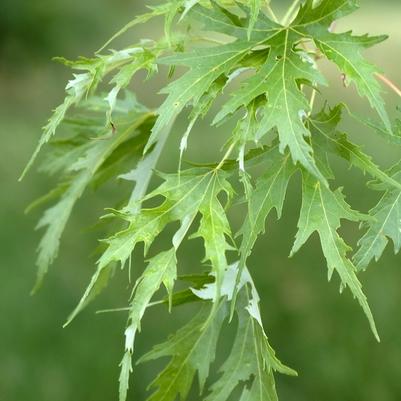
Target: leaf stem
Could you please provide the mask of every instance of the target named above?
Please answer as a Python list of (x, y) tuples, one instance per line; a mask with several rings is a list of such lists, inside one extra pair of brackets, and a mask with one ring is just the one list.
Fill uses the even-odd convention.
[(220, 162), (215, 169), (216, 171), (221, 169), (225, 162), (229, 157), (234, 149), (236, 142), (233, 142), (228, 149), (222, 160)]
[(310, 106), (309, 117), (312, 114), (314, 106), (316, 100), (317, 90), (315, 89), (313, 89), (311, 96), (309, 106)]
[[(120, 308), (104, 309), (96, 311), (95, 314), (103, 314), (107, 313), (122, 312), (129, 311), (133, 308), (131, 307), (122, 307)], [(164, 301), (162, 298), (162, 300), (151, 302), (148, 304), (147, 309), (151, 307), (156, 306), (167, 303), (165, 299)]]
[(99, 314), (110, 313), (119, 312), (128, 311), (132, 308), (128, 307), (120, 307), (122, 308), (105, 309), (99, 310), (95, 312), (95, 314)]
[(401, 97), (401, 89), (392, 81), (388, 78), (382, 74), (378, 73), (375, 73), (376, 76), (385, 84), (391, 89), (400, 97)]

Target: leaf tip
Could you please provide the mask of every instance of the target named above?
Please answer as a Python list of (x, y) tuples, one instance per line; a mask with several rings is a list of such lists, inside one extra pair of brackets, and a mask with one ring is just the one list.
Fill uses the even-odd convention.
[(41, 288), (44, 280), (45, 273), (39, 268), (39, 269), (35, 283), (33, 287), (30, 292), (30, 296), (33, 296), (37, 294)]

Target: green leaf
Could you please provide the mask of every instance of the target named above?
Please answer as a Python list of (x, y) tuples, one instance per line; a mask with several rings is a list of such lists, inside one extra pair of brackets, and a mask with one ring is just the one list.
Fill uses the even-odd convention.
[(139, 71), (143, 69), (147, 70), (149, 75), (157, 70), (155, 62), (157, 56), (158, 55), (144, 48), (137, 47), (137, 49), (132, 49), (131, 55), (136, 50), (138, 54), (136, 58), (129, 63), (122, 66), (109, 83), (114, 85), (113, 89), (109, 92), (106, 98), (109, 104), (108, 117), (108, 124), (112, 123), (112, 114), (116, 104), (117, 97), (120, 91), (129, 85), (134, 75)]
[(123, 27), (108, 40), (96, 53), (99, 53), (109, 46), (109, 44), (135, 26), (141, 24), (143, 24), (158, 16), (163, 16), (167, 15), (170, 11), (173, 3), (175, 3), (175, 0), (173, 0), (160, 5), (151, 7), (149, 6), (150, 11), (141, 15), (137, 16)]
[(333, 22), (355, 11), (359, 8), (357, 0), (321, 0), (316, 7), (315, 4), (317, 3), (312, 0), (307, 0), (304, 5), (300, 8), (299, 12), (292, 24), (292, 27), (302, 27), (314, 25), (323, 25), (329, 28)]
[(360, 36), (355, 36), (350, 32), (341, 33), (337, 34), (330, 32), (330, 26), (335, 20), (348, 14), (358, 8), (356, 1), (342, 0), (324, 0), (313, 10), (313, 0), (308, 0), (304, 8), (302, 8), (299, 15), (290, 28), (303, 35), (305, 35), (313, 39), (316, 45), (325, 56), (336, 64), (345, 76), (345, 82), (354, 82), (360, 95), (366, 97), (369, 101), (372, 107), (376, 110), (383, 122), (389, 134), (392, 134), (392, 129), (390, 121), (384, 105), (384, 101), (381, 95), (381, 87), (373, 74), (379, 72), (377, 68), (367, 62), (361, 53), (365, 49), (371, 47), (387, 39), (387, 36), (381, 36), (371, 37), (366, 35)]
[[(222, 33), (246, 41), (248, 37), (248, 29), (238, 22), (238, 18), (237, 15), (230, 13), (226, 8), (220, 7), (217, 3), (213, 1), (210, 8), (198, 5), (192, 8), (189, 13), (189, 17), (202, 24), (204, 30)], [(256, 35), (260, 35), (257, 31)]]
[(263, 0), (250, 0), (250, 6), (249, 4), (250, 10), (250, 19), (248, 28), (248, 32), (247, 34), (249, 39), (251, 36), (256, 23), (263, 4)]
[(225, 236), (229, 234), (228, 222), (218, 197), (222, 192), (231, 193), (231, 187), (227, 180), (227, 173), (221, 171), (201, 169), (191, 169), (177, 174), (163, 175), (165, 182), (153, 192), (147, 195), (145, 199), (149, 199), (161, 196), (166, 199), (161, 205), (154, 208), (131, 211), (112, 212), (129, 223), (128, 227), (105, 241), (108, 247), (98, 261), (97, 269), (90, 283), (78, 305), (69, 318), (66, 324), (70, 323), (73, 319), (93, 298), (93, 292), (96, 292), (98, 279), (103, 276), (113, 262), (118, 262), (124, 266), (137, 244), (143, 242), (146, 253), (153, 242), (169, 223), (176, 221), (181, 221), (181, 227), (173, 239), (173, 244), (177, 248), (199, 212), (202, 216), (201, 224), (197, 235), (203, 237), (206, 250), (206, 258), (212, 262), (213, 270), (216, 274), (216, 278), (220, 283), (220, 277), (227, 265), (225, 253), (229, 248), (226, 243)]
[(229, 72), (252, 48), (256, 42), (235, 42), (235, 43), (204, 49), (195, 50), (189, 54), (177, 55), (162, 59), (161, 62), (170, 65), (184, 65), (192, 68), (191, 70), (165, 88), (162, 92), (168, 94), (168, 97), (158, 110), (159, 117), (154, 127), (148, 144), (147, 149), (155, 142), (163, 130), (185, 107), (189, 103), (198, 103), (202, 96), (207, 93), (211, 86), (221, 75)]
[(193, 104), (193, 108), (191, 113), (189, 117), (190, 121), (186, 130), (181, 140), (180, 145), (180, 156), (179, 169), (181, 169), (182, 157), (184, 152), (187, 148), (189, 136), (195, 124), (199, 118), (203, 118), (207, 114), (216, 98), (223, 90), (227, 82), (228, 81), (223, 78), (215, 81), (211, 86), (207, 92), (200, 98), (198, 102)]
[[(214, 283), (216, 278), (206, 273), (198, 275), (188, 275), (178, 276), (177, 280), (191, 284), (191, 286), (183, 290), (174, 292), (173, 296), (168, 298), (164, 298), (162, 301), (163, 304), (170, 304), (174, 307), (190, 303), (201, 302), (201, 298), (200, 298), (194, 293), (210, 283)], [(211, 298), (212, 300), (215, 296), (215, 290), (213, 290), (213, 294)]]
[[(373, 218), (363, 224), (368, 230), (358, 243), (359, 247), (358, 251), (354, 256), (354, 260), (358, 269), (362, 270), (366, 269), (370, 262), (374, 259), (378, 262), (390, 238), (394, 244), (394, 251), (397, 255), (401, 247), (401, 189), (387, 188), (387, 189), (380, 201), (369, 213)], [(390, 170), (389, 173), (396, 181), (401, 182), (401, 164), (399, 163)], [(375, 188), (379, 190), (383, 190), (383, 185), (376, 185)]]
[(380, 120), (379, 122), (365, 116), (358, 115), (350, 110), (348, 106), (344, 104), (344, 107), (347, 111), (350, 117), (351, 117), (356, 121), (361, 124), (373, 130), (374, 133), (378, 135), (390, 144), (398, 146), (401, 145), (401, 126), (400, 121), (398, 118), (393, 126), (394, 135), (389, 135), (388, 131), (382, 122)]
[(210, 366), (215, 358), (217, 343), (222, 324), (227, 314), (227, 309), (224, 302), (220, 302), (213, 319), (210, 319), (210, 306), (204, 305), (199, 313), (185, 326), (181, 329), (165, 343), (155, 346), (152, 351), (142, 357), (137, 363), (141, 363), (161, 358), (170, 356), (171, 360), (166, 367), (151, 384), (149, 388), (155, 388), (155, 392), (148, 398), (148, 401), (175, 401), (178, 395), (182, 401), (186, 399), (193, 382), (196, 372), (198, 372), (199, 385), (201, 392), (209, 375)]
[(260, 122), (257, 138), (261, 139), (270, 129), (277, 128), (280, 141), (280, 150), (283, 154), (288, 146), (294, 162), (299, 162), (311, 173), (323, 182), (327, 181), (317, 168), (313, 156), (313, 149), (305, 139), (311, 135), (303, 120), (310, 111), (309, 103), (297, 84), (297, 80), (305, 80), (311, 84), (318, 83), (324, 84), (326, 82), (302, 52), (294, 50), (294, 35), (286, 30), (271, 37), (269, 44), (272, 48), (265, 63), (256, 74), (244, 82), (242, 88), (234, 94), (232, 98), (225, 104), (214, 120), (216, 124), (226, 116), (236, 111), (239, 107), (247, 105), (256, 98), (262, 95), (267, 97), (267, 105), (262, 109), (264, 114)]
[(322, 249), (327, 262), (329, 280), (330, 280), (335, 269), (341, 280), (342, 286), (348, 286), (354, 297), (358, 300), (368, 319), (373, 333), (379, 342), (379, 338), (372, 314), (365, 296), (362, 290), (362, 286), (356, 275), (356, 268), (347, 257), (347, 253), (350, 249), (339, 235), (337, 231), (340, 226), (341, 219), (345, 219), (356, 222), (365, 220), (364, 216), (357, 212), (352, 210), (345, 201), (340, 189), (333, 192), (328, 188), (322, 185), (308, 174), (304, 174), (303, 185), (302, 206), (300, 218), (298, 224), (298, 231), (291, 255), (298, 251), (301, 247), (315, 231), (318, 233)]
[(220, 296), (220, 290), (225, 272), (228, 266), (226, 255), (228, 251), (234, 249), (228, 244), (226, 236), (231, 237), (231, 229), (224, 209), (218, 197), (223, 191), (230, 200), (233, 192), (231, 185), (225, 179), (224, 175), (214, 173), (212, 180), (204, 196), (204, 200), (200, 206), (199, 210), (202, 216), (199, 228), (194, 237), (202, 237), (204, 242), (205, 252), (205, 261), (210, 261), (216, 280), (216, 303)]
[(58, 127), (65, 117), (66, 114), (69, 109), (76, 101), (73, 96), (67, 96), (64, 100), (62, 104), (57, 107), (54, 111), (47, 124), (43, 128), (43, 133), (36, 148), (34, 152), (23, 171), (19, 179), (20, 182), (25, 176), (32, 166), (44, 145), (49, 142), (54, 135)]
[[(239, 274), (238, 279), (246, 265), (246, 261), (251, 254), (254, 245), (259, 235), (265, 231), (266, 219), (274, 208), (279, 219), (281, 217), (283, 206), (289, 182), (296, 169), (292, 163), (289, 154), (281, 155), (276, 145), (263, 158), (267, 172), (260, 177), (256, 183), (255, 188), (249, 187), (247, 191), (248, 211), (244, 224), (238, 234), (242, 236), (241, 246), (239, 250), (240, 254)], [(236, 293), (234, 296), (234, 304), (235, 302)]]
[(319, 48), (328, 58), (336, 63), (349, 82), (355, 82), (360, 95), (366, 97), (369, 101), (372, 107), (375, 108), (386, 127), (389, 133), (392, 133), (392, 127), (387, 113), (385, 109), (385, 104), (381, 94), (381, 88), (374, 75), (379, 70), (366, 61), (360, 53), (362, 49), (369, 47), (386, 39), (388, 37), (379, 37), (373, 38), (366, 36), (356, 37), (348, 33), (335, 35), (325, 34), (328, 36), (325, 40), (321, 35), (316, 41)]
[(233, 42), (219, 46), (196, 49), (184, 54), (178, 54), (158, 60), (164, 64), (190, 67), (189, 71), (163, 89), (161, 93), (168, 94), (167, 98), (158, 110), (159, 117), (154, 127), (146, 150), (155, 142), (163, 130), (189, 103), (196, 104), (209, 89), (213, 83), (222, 76), (229, 74), (251, 51), (255, 47), (264, 43), (272, 36), (276, 34), (277, 26), (268, 20), (263, 20), (249, 40), (247, 38), (247, 29), (234, 25), (231, 19), (215, 6), (210, 10), (204, 7), (197, 5), (190, 11), (189, 15), (204, 24), (207, 30), (216, 30), (222, 28), (224, 32), (230, 35), (238, 35), (239, 39)]
[(263, 329), (259, 307), (259, 297), (247, 270), (244, 279), (245, 283), (240, 292), (240, 296), (236, 306), (238, 318), (237, 334), (230, 354), (220, 369), (222, 375), (211, 387), (211, 392), (204, 401), (226, 401), (238, 385), (251, 380), (248, 396), (250, 400), (255, 401), (278, 400), (275, 387), (274, 372), (292, 375), (297, 375), (293, 370), (285, 366), (279, 361), (270, 345)]
[(129, 379), (131, 374), (133, 370), (132, 365), (132, 358), (130, 354), (129, 353), (125, 353), (123, 358), (120, 364), (121, 369), (119, 379), (119, 400), (125, 400), (129, 387)]
[(184, 5), (183, 3), (184, 10), (182, 14), (182, 15), (181, 19), (186, 16), (186, 15), (194, 6), (200, 2), (200, 0), (184, 0)]
[[(46, 227), (46, 231), (39, 244), (37, 263), (38, 269), (37, 280), (33, 292), (39, 288), (49, 267), (57, 256), (61, 237), (74, 206), (90, 183), (92, 182), (104, 163), (122, 143), (134, 135), (139, 127), (150, 117), (149, 113), (137, 114), (132, 124), (122, 132), (107, 140), (90, 140), (80, 145), (81, 150), (77, 152), (74, 148), (70, 151), (76, 158), (72, 164), (66, 166), (66, 173), (69, 178), (64, 180), (63, 187), (63, 191), (59, 192), (60, 197), (57, 203), (46, 211), (36, 227), (41, 228)], [(70, 156), (66, 160), (73, 161)], [(136, 139), (141, 140), (140, 135)]]
[[(127, 63), (133, 59), (138, 51), (138, 47), (124, 49), (120, 51), (115, 51), (111, 54), (106, 56), (99, 56), (89, 59), (80, 57), (77, 61), (71, 61), (61, 58), (56, 59), (75, 70), (84, 71), (83, 73), (73, 74), (74, 78), (69, 81), (66, 87), (66, 96), (62, 104), (55, 109), (47, 124), (43, 128), (43, 132), (37, 147), (24, 170), (19, 180), (22, 180), (26, 174), (31, 168), (43, 146), (49, 142), (55, 134), (57, 129), (66, 117), (67, 113), (73, 106), (77, 106), (91, 93), (95, 91), (105, 75)], [(110, 110), (109, 114), (111, 119), (111, 112), (115, 105), (118, 91), (126, 86), (128, 77), (127, 72), (123, 69), (120, 76), (117, 74), (116, 81), (111, 81), (116, 85), (109, 95), (108, 100), (110, 104)], [(142, 68), (150, 68), (151, 59), (147, 58), (143, 63), (139, 63), (132, 73)]]
[(176, 251), (173, 247), (171, 250), (160, 253), (151, 259), (145, 271), (137, 282), (135, 293), (130, 305), (129, 316), (129, 324), (125, 332), (125, 353), (121, 365), (122, 367), (120, 377), (120, 401), (126, 401), (129, 381), (129, 373), (133, 369), (127, 359), (131, 360), (134, 349), (134, 345), (136, 333), (141, 330), (141, 320), (153, 296), (158, 290), (163, 282), (171, 300), (173, 295), (173, 287), (177, 276), (176, 267), (177, 263), (176, 256)]
[(245, 259), (249, 256), (259, 234), (263, 233), (265, 228), (265, 220), (272, 210), (276, 208), (277, 216), (280, 219), (290, 177), (291, 178), (296, 169), (291, 162), (289, 155), (281, 155), (275, 146), (266, 156), (265, 160), (267, 172), (260, 177), (257, 181), (254, 189), (250, 191), (248, 202), (248, 212), (244, 224), (239, 233), (242, 237), (242, 241), (240, 249), (240, 253)]
[(62, 59), (65, 64), (69, 65), (75, 69), (88, 71), (86, 73), (74, 74), (74, 79), (69, 80), (66, 87), (66, 96), (62, 104), (55, 109), (47, 124), (43, 128), (43, 132), (38, 144), (38, 145), (24, 170), (20, 178), (21, 181), (32, 166), (43, 146), (50, 141), (55, 134), (57, 129), (64, 119), (68, 111), (73, 105), (77, 105), (90, 90), (96, 87), (99, 81), (99, 71), (104, 69), (104, 63), (102, 59), (98, 58), (99, 59), (80, 59), (76, 62), (69, 62), (68, 60)]
[(359, 146), (349, 141), (345, 133), (338, 131), (338, 124), (341, 122), (343, 106), (340, 104), (328, 112), (323, 111), (309, 119), (310, 127), (311, 131), (314, 136), (314, 145), (320, 148), (320, 152), (324, 153), (328, 151), (337, 155), (348, 161), (350, 165), (354, 166), (364, 172), (366, 172), (373, 177), (398, 189), (401, 190), (401, 186), (399, 182), (395, 180), (383, 171), (373, 162), (371, 157), (363, 152)]
[[(363, 51), (382, 41), (386, 37), (354, 36), (352, 32), (334, 33), (334, 22), (358, 9), (356, 0), (315, 0), (293, 1), (281, 25), (265, 16), (265, 9), (276, 19), (266, 0), (167, 0), (132, 21), (116, 34), (111, 41), (134, 26), (161, 15), (165, 21), (161, 39), (144, 39), (127, 48), (76, 60), (56, 59), (76, 72), (67, 85), (65, 100), (55, 111), (45, 128), (37, 149), (27, 167), (31, 166), (42, 146), (51, 140), (61, 122), (75, 131), (74, 135), (53, 141), (41, 171), (60, 179), (55, 189), (35, 202), (32, 207), (56, 200), (38, 224), (47, 229), (39, 247), (38, 285), (57, 254), (61, 235), (75, 204), (89, 185), (95, 189), (110, 179), (124, 179), (136, 183), (131, 195), (125, 199), (118, 190), (118, 206), (101, 219), (116, 226), (103, 244), (92, 279), (66, 325), (101, 292), (118, 266), (124, 267), (138, 244), (143, 244), (145, 257), (167, 238), (171, 245), (154, 253), (138, 276), (126, 308), (112, 309), (128, 311), (124, 355), (120, 364), (119, 401), (127, 400), (136, 338), (148, 307), (169, 304), (169, 311), (178, 305), (201, 304), (203, 308), (186, 326), (142, 358), (140, 362), (169, 357), (167, 364), (152, 383), (149, 401), (187, 401), (198, 374), (200, 397), (206, 401), (225, 401), (234, 398), (244, 401), (278, 401), (275, 373), (297, 375), (278, 360), (263, 328), (258, 293), (246, 265), (259, 235), (263, 233), (274, 208), (280, 220), (290, 179), (298, 169), (303, 173), (302, 204), (292, 255), (316, 232), (327, 263), (329, 280), (337, 271), (342, 289), (348, 286), (367, 316), (374, 335), (379, 339), (371, 311), (356, 274), (372, 260), (380, 257), (390, 239), (397, 253), (401, 247), (401, 163), (387, 172), (381, 170), (367, 153), (340, 130), (344, 108), (355, 117), (345, 104), (329, 109), (319, 88), (328, 84), (319, 70), (319, 61), (325, 57), (341, 69), (344, 84), (354, 83), (360, 95), (366, 97), (381, 119), (377, 124), (364, 117), (361, 122), (374, 129), (394, 146), (400, 143), (400, 120), (391, 127), (376, 77), (378, 70), (362, 57)], [(346, 203), (341, 188), (331, 191), (328, 181), (338, 179), (330, 165), (331, 153), (376, 179), (368, 187), (385, 193), (368, 217), (355, 211)], [(212, 109), (215, 114), (211, 127), (220, 125), (224, 156), (215, 161), (201, 161), (183, 172), (181, 162), (191, 132), (199, 118), (207, 119)], [(137, 72), (144, 69), (148, 79), (161, 65), (167, 65), (169, 83), (160, 91), (166, 97), (153, 112), (138, 104), (134, 96), (119, 99), (120, 92), (128, 88)], [(188, 108), (188, 120), (180, 143), (178, 174), (158, 174), (161, 184), (147, 193), (155, 169), (178, 116)], [(178, 276), (178, 249), (191, 238), (200, 238), (204, 246), (202, 269), (191, 276)], [(236, 333), (230, 351), (221, 366), (216, 380), (204, 391), (216, 354), (220, 332), (226, 319)], [(347, 255), (351, 249), (339, 234), (343, 218), (367, 228), (352, 262)], [(230, 221), (242, 203), (247, 214), (239, 233), (239, 248), (232, 237)], [(111, 84), (105, 95), (95, 96), (102, 82)], [(316, 100), (325, 105), (322, 111), (314, 114)], [(70, 110), (78, 106), (80, 114), (72, 117)], [(168, 295), (158, 296), (163, 285)], [(243, 192), (233, 192), (243, 184)]]

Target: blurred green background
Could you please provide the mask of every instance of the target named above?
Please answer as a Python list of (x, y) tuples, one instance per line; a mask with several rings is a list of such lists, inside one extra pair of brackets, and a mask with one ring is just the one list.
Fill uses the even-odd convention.
[[(0, 289), (2, 317), (0, 321), (0, 400), (9, 401), (109, 401), (117, 399), (118, 364), (122, 355), (125, 314), (116, 313), (99, 315), (92, 313), (98, 309), (125, 305), (128, 293), (125, 274), (120, 274), (105, 293), (67, 329), (62, 329), (62, 324), (80, 296), (93, 270), (95, 257), (91, 253), (96, 243), (96, 233), (86, 228), (94, 223), (105, 205), (114, 204), (115, 198), (112, 188), (84, 198), (75, 211), (63, 239), (61, 252), (41, 292), (33, 298), (29, 296), (35, 274), (35, 248), (41, 234), (33, 230), (39, 214), (24, 216), (23, 211), (28, 203), (51, 187), (49, 180), (32, 172), (22, 184), (16, 181), (40, 134), (40, 129), (53, 107), (62, 100), (65, 83), (71, 73), (49, 59), (56, 54), (74, 58), (80, 55), (89, 55), (134, 14), (144, 10), (144, 3), (135, 1), (77, 0), (2, 0), (0, 6), (0, 112), (2, 153), (0, 159), (1, 182), (0, 233), (1, 254)], [(261, 295), (264, 321), (272, 343), (282, 360), (300, 372), (299, 378), (278, 377), (278, 388), (282, 401), (397, 401), (401, 399), (401, 279), (400, 256), (395, 257), (389, 246), (381, 261), (361, 277), (377, 321), (383, 343), (377, 344), (359, 307), (347, 291), (340, 297), (338, 293), (338, 282), (327, 283), (325, 266), (316, 237), (295, 258), (287, 259), (295, 233), (300, 200), (300, 181), (295, 179), (286, 202), (284, 217), (281, 222), (272, 222), (265, 237), (260, 239), (249, 264)], [(341, 22), (340, 28), (354, 27), (357, 32), (388, 33), (391, 39), (369, 52), (370, 59), (379, 64), (389, 77), (401, 84), (401, 5), (399, 1), (364, 1), (361, 11)], [(183, 309), (169, 318), (164, 311), (154, 309), (146, 319), (143, 336), (138, 339), (137, 355), (141, 355), (155, 342), (160, 340), (186, 320), (191, 310)], [(378, 200), (364, 188), (365, 177), (338, 162), (339, 181), (352, 205), (366, 211)], [(346, 128), (355, 130), (354, 139), (365, 142), (368, 150), (375, 151), (377, 163), (387, 167), (400, 156), (399, 150), (391, 148), (368, 131), (350, 123)], [(349, 89), (345, 91), (335, 70), (326, 66), (335, 84), (326, 95), (333, 101), (346, 98), (359, 112), (371, 114), (371, 109)], [(157, 368), (157, 364), (137, 367), (129, 400), (145, 401), (146, 388)], [(215, 133), (206, 138), (206, 125), (199, 128), (200, 135), (192, 140), (192, 156), (200, 159), (209, 157), (207, 152)], [(197, 263), (190, 248), (181, 254), (181, 265)], [(175, 148), (170, 148), (163, 161), (164, 168), (174, 167)], [(145, 36), (157, 27), (139, 27), (133, 37)], [(343, 231), (351, 243), (356, 241), (355, 231), (346, 226)], [(390, 112), (394, 111), (397, 99), (389, 93), (386, 97)], [(151, 104), (157, 104), (159, 97), (139, 94)], [(226, 349), (223, 338), (221, 348)]]

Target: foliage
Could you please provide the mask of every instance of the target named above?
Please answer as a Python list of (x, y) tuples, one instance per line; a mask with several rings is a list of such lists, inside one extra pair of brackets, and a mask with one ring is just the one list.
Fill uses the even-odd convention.
[[(280, 22), (268, 3), (256, 0), (250, 2), (187, 0), (170, 0), (136, 18), (114, 36), (112, 40), (137, 25), (158, 17), (164, 17), (165, 29), (161, 39), (145, 39), (127, 48), (103, 53), (110, 41), (92, 58), (59, 61), (78, 72), (67, 84), (65, 101), (56, 108), (23, 175), (28, 171), (42, 147), (50, 142), (51, 151), (43, 166), (44, 172), (61, 177), (58, 186), (31, 206), (37, 206), (49, 201), (57, 202), (46, 210), (38, 225), (46, 229), (39, 246), (37, 290), (57, 254), (62, 234), (75, 204), (89, 187), (98, 188), (107, 182), (122, 179), (135, 182), (131, 195), (118, 208), (109, 208), (103, 222), (110, 225), (94, 275), (82, 298), (68, 320), (67, 325), (102, 291), (117, 266), (131, 270), (131, 255), (138, 244), (143, 243), (147, 266), (138, 276), (129, 301), (124, 355), (121, 362), (120, 401), (127, 399), (136, 335), (141, 331), (141, 321), (148, 308), (159, 303), (169, 305), (169, 309), (190, 303), (200, 304), (200, 311), (190, 322), (139, 360), (145, 362), (168, 356), (170, 360), (151, 385), (150, 401), (186, 400), (197, 374), (201, 395), (208, 401), (225, 401), (240, 387), (240, 401), (277, 400), (274, 373), (297, 374), (279, 361), (269, 343), (261, 318), (258, 293), (247, 266), (247, 261), (273, 210), (281, 217), (288, 186), (296, 174), (302, 177), (302, 204), (296, 238), (291, 254), (299, 250), (315, 231), (318, 235), (327, 264), (329, 280), (337, 271), (342, 289), (348, 287), (361, 306), (377, 339), (378, 332), (358, 275), (373, 259), (379, 260), (390, 238), (398, 252), (401, 245), (401, 177), (399, 164), (385, 172), (339, 129), (344, 113), (353, 114), (345, 104), (329, 106), (322, 95), (322, 108), (317, 110), (315, 99), (328, 83), (319, 68), (320, 59), (328, 59), (340, 69), (344, 85), (354, 84), (359, 94), (367, 99), (377, 115), (379, 122), (365, 122), (397, 147), (400, 142), (400, 123), (391, 124), (377, 79), (378, 70), (364, 59), (361, 51), (385, 40), (385, 36), (355, 36), (352, 32), (334, 33), (334, 22), (359, 8), (354, 0), (330, 0), (295, 2)], [(189, 136), (197, 121), (211, 114), (215, 101), (219, 108), (212, 121), (212, 130), (217, 126), (234, 127), (226, 141), (223, 156), (217, 163), (182, 167), (181, 159), (188, 145)], [(331, 167), (333, 154), (376, 180), (368, 186), (383, 193), (380, 203), (367, 214), (352, 209), (338, 185)], [(180, 144), (178, 173), (158, 173), (159, 186), (148, 193), (148, 187), (177, 116), (189, 108), (188, 123)], [(127, 89), (137, 73), (144, 70), (149, 78), (163, 70), (168, 65), (170, 83), (161, 90), (166, 99), (156, 110), (149, 110)], [(179, 264), (178, 249), (191, 238), (200, 238), (204, 245), (203, 267), (210, 266), (208, 272), (189, 279)], [(208, 383), (209, 372), (218, 351), (218, 341), (223, 325), (232, 324), (237, 321), (237, 331), (230, 353), (220, 369), (220, 376), (213, 384)], [(344, 218), (367, 228), (352, 258), (347, 255), (352, 250), (339, 231)], [(237, 234), (231, 225), (230, 212), (240, 208), (244, 202), (247, 210)], [(169, 237), (170, 248), (156, 251), (160, 236)], [(168, 293), (166, 298), (153, 302), (162, 284)], [(62, 139), (53, 139), (60, 125), (69, 133)], [(99, 97), (107, 87), (102, 81), (111, 76), (107, 92)], [(178, 281), (182, 290), (175, 290)]]

